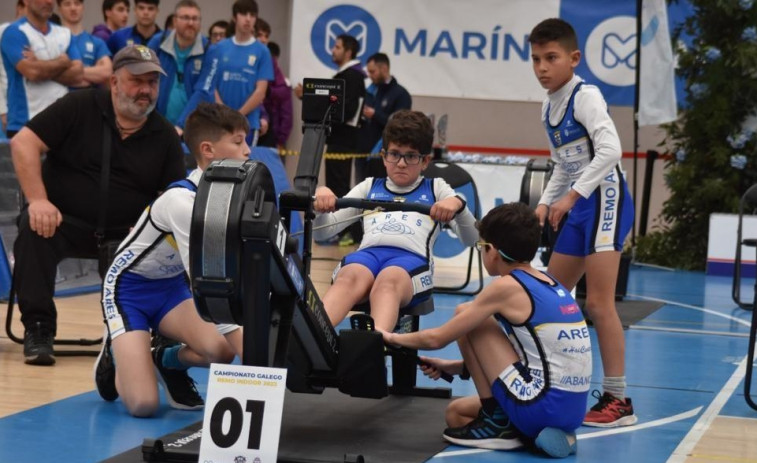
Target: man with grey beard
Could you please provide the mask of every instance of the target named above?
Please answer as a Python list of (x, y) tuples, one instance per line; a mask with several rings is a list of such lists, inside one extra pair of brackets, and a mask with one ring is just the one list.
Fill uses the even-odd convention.
[[(113, 59), (114, 74), (110, 77), (110, 89), (87, 89), (67, 94), (34, 117), (11, 140), (12, 157), (16, 173), (27, 203), (18, 220), (18, 236), (14, 245), (15, 264), (14, 280), (24, 330), (24, 362), (35, 365), (51, 365), (55, 363), (53, 344), (57, 326), (57, 314), (53, 299), (57, 264), (65, 257), (98, 258), (98, 246), (104, 242), (122, 240), (148, 204), (172, 182), (184, 178), (186, 174), (180, 141), (172, 124), (154, 111), (158, 95), (159, 76), (163, 71), (154, 52), (142, 45), (124, 47)], [(102, 165), (110, 165), (106, 195), (101, 192)], [(104, 148), (110, 151), (109, 162), (103, 155)]]

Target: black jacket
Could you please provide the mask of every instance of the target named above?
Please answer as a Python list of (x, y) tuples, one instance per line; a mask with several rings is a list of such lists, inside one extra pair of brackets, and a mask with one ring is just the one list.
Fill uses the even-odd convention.
[[(333, 77), (336, 79), (344, 79), (345, 83), (345, 98), (344, 107), (345, 121), (349, 121), (354, 119), (358, 111), (362, 111), (361, 99), (364, 100), (366, 95), (364, 81), (366, 76), (363, 72), (359, 63), (356, 64), (338, 73)], [(357, 152), (358, 127), (349, 125), (346, 122), (341, 124), (336, 124), (332, 127), (332, 131), (330, 136), (327, 140), (330, 152), (352, 152)], [(336, 151), (332, 148), (338, 148)]]
[(364, 153), (370, 153), (372, 149), (381, 138), (384, 129), (390, 116), (395, 112), (401, 109), (410, 109), (412, 105), (412, 99), (408, 91), (398, 83), (393, 76), (390, 81), (387, 83), (377, 85), (375, 95), (367, 94), (366, 101), (366, 106), (374, 107), (375, 113), (371, 119), (364, 119), (360, 131), (358, 145), (359, 152)]

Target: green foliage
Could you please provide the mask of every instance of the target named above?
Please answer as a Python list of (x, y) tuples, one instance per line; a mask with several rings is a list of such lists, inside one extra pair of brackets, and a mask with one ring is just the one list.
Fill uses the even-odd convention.
[(737, 212), (739, 199), (749, 186), (757, 182), (757, 135), (743, 123), (757, 112), (757, 7), (754, 0), (689, 0), (696, 12), (674, 33), (673, 44), (684, 33), (694, 38), (691, 47), (680, 47), (677, 51), (679, 63), (678, 73), (687, 83), (687, 105), (676, 122), (665, 126), (667, 136), (664, 145), (673, 146), (674, 155), (666, 161), (665, 180), (672, 194), (665, 203), (655, 231), (637, 240), (637, 258), (645, 262), (685, 269), (701, 269), (705, 266), (710, 213), (719, 212)]

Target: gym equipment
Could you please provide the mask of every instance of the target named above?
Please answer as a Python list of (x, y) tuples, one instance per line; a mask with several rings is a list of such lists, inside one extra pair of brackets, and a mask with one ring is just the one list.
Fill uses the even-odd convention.
[[(442, 178), (459, 194), (465, 199), (467, 208), (471, 211), (476, 220), (481, 220), (481, 209), (477, 190), (474, 180), (468, 172), (458, 165), (440, 161), (432, 161), (424, 172), (424, 176), (430, 178)], [(484, 274), (481, 253), (476, 251), (475, 246), (470, 246), (469, 251), (469, 257), (466, 278), (462, 284), (455, 286), (435, 286), (434, 291), (441, 293), (472, 295), (478, 294), (484, 288)], [(471, 280), (474, 256), (477, 253), (478, 277), (478, 286), (472, 290), (465, 290)], [(434, 248), (438, 250), (440, 246), (445, 246), (444, 240), (441, 235)], [(456, 246), (462, 246), (455, 238)], [(441, 233), (445, 233), (444, 228)], [(449, 240), (454, 239), (449, 236)], [(450, 245), (448, 240), (446, 245)]]
[(757, 238), (744, 238), (743, 233), (743, 222), (744, 216), (754, 215), (757, 211), (757, 184), (750, 186), (740, 199), (739, 208), (737, 234), (732, 285), (732, 297), (735, 303), (744, 310), (753, 310), (754, 300), (750, 302), (742, 300), (741, 295), (741, 281), (743, 273), (742, 262), (742, 246), (753, 247), (757, 247)]

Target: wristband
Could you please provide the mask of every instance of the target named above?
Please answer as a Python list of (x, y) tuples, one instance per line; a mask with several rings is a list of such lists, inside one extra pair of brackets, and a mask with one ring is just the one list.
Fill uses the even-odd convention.
[(455, 195), (455, 197), (459, 199), (462, 203), (462, 206), (456, 211), (455, 215), (457, 215), (464, 211), (467, 206), (467, 202), (459, 195)]

